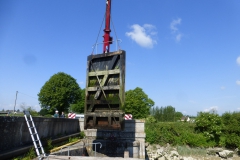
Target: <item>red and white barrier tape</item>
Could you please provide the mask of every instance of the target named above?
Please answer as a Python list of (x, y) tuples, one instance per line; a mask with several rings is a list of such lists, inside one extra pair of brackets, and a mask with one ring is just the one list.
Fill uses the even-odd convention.
[(68, 118), (75, 119), (76, 115), (75, 113), (69, 113), (68, 116)]
[(125, 120), (132, 120), (132, 114), (125, 114), (125, 118), (124, 116)]

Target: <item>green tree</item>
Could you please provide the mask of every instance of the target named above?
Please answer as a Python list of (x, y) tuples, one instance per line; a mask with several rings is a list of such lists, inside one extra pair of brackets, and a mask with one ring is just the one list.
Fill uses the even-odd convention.
[(28, 110), (30, 112), (31, 116), (38, 116), (38, 112), (33, 108), (35, 107), (29, 106), (28, 106), (24, 103), (23, 102), (20, 106), (20, 109), (21, 107), (23, 111), (26, 110)]
[(222, 118), (224, 126), (223, 132), (224, 132), (225, 139), (225, 143), (226, 147), (231, 148), (237, 148), (237, 146), (240, 150), (240, 136), (239, 138), (240, 132), (240, 112), (236, 112), (230, 113), (231, 112), (227, 112), (222, 115)]
[(138, 119), (145, 118), (150, 114), (150, 108), (154, 105), (154, 101), (149, 98), (148, 99), (148, 95), (144, 93), (144, 91), (140, 88), (138, 87), (133, 90), (130, 90), (126, 92), (125, 97), (125, 102), (124, 109), (126, 113), (128, 113), (132, 114), (134, 119)]
[(208, 140), (208, 141), (212, 141), (214, 143), (211, 145), (218, 145), (220, 141), (220, 137), (222, 133), (223, 125), (221, 117), (217, 114), (215, 113), (203, 112), (199, 112), (196, 119), (196, 126), (195, 128), (197, 132), (199, 132), (203, 133)]
[(71, 104), (70, 106), (70, 110), (74, 112), (80, 113), (84, 113), (85, 99), (85, 89), (81, 90), (81, 97), (75, 104)]
[(29, 110), (32, 116), (39, 116), (38, 112), (34, 109), (32, 107), (28, 107), (27, 110)]
[(180, 112), (175, 112), (175, 121), (180, 121), (183, 116), (184, 115)]
[(158, 121), (161, 122), (159, 121), (163, 121), (163, 107), (160, 108), (158, 106), (151, 108), (151, 112), (150, 110), (152, 116)]
[(164, 108), (163, 111), (163, 117), (164, 121), (168, 122), (172, 122), (175, 121), (175, 108), (171, 106), (168, 106)]
[(81, 97), (81, 89), (75, 79), (69, 75), (65, 73), (61, 72), (58, 73), (53, 75), (43, 86), (38, 94), (38, 99), (42, 108), (44, 108), (49, 109), (49, 113), (53, 113), (56, 109), (60, 111), (59, 114), (63, 111), (67, 111), (70, 106), (70, 104), (73, 104), (77, 102)]
[(160, 109), (157, 105), (157, 107), (151, 108), (151, 114), (157, 121), (162, 122), (173, 122), (181, 119), (183, 115), (181, 112), (175, 112), (175, 108), (171, 106), (161, 107)]
[(41, 116), (45, 116), (45, 115), (49, 114), (47, 109), (46, 108), (42, 108), (39, 112), (39, 113)]

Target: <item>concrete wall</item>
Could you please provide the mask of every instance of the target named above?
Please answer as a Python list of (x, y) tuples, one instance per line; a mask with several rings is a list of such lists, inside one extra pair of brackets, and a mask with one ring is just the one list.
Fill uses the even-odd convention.
[(96, 143), (100, 142), (102, 144), (102, 148), (99, 148), (99, 144), (96, 148), (97, 152), (104, 154), (107, 156), (112, 157), (123, 157), (125, 151), (128, 151), (129, 155), (129, 157), (134, 158), (146, 159), (145, 158), (145, 139), (146, 135), (144, 130), (145, 126), (145, 121), (141, 120), (125, 120), (124, 123), (125, 127), (123, 131), (111, 130), (106, 130), (88, 129), (84, 131), (86, 136), (86, 140), (85, 144)]
[[(18, 117), (0, 116), (0, 153), (8, 150), (23, 146), (28, 144), (32, 144), (32, 140), (24, 117)], [(52, 139), (66, 135), (69, 135), (75, 133), (80, 132), (79, 120), (78, 119), (56, 118), (49, 118), (33, 117), (33, 120), (35, 124), (40, 139), (44, 138), (48, 139)]]

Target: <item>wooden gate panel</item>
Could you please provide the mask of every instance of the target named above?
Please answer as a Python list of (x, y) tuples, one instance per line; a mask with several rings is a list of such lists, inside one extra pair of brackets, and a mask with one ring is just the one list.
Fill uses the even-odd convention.
[(122, 122), (124, 118), (124, 113), (121, 109), (124, 104), (125, 96), (125, 55), (126, 55), (125, 51), (118, 51), (116, 52), (112, 52), (104, 54), (92, 55), (88, 56), (86, 85), (85, 116), (85, 121), (84, 123), (85, 129), (91, 128), (102, 129), (123, 129)]

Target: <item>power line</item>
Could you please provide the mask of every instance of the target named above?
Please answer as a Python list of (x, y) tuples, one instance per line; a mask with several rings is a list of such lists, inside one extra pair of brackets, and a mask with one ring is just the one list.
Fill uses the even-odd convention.
[(18, 93), (20, 93), (26, 96), (28, 96), (35, 99), (39, 99), (38, 98), (28, 95), (24, 93), (18, 91)]

